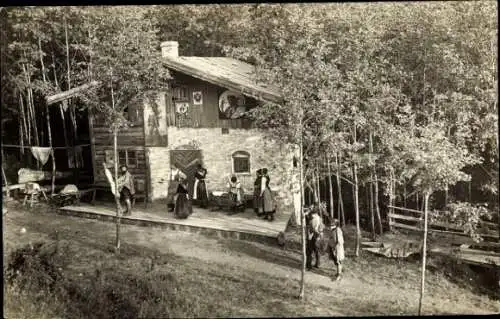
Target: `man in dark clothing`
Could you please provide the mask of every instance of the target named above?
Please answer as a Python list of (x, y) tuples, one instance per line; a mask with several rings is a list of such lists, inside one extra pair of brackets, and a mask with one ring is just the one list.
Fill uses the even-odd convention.
[(317, 207), (313, 207), (309, 214), (309, 218), (307, 218), (307, 232), (306, 255), (306, 266), (307, 270), (312, 270), (312, 258), (314, 254), (315, 259), (315, 263), (314, 267), (319, 269), (320, 263), (320, 258), (319, 243), (320, 243), (323, 231), (323, 224), (319, 215)]

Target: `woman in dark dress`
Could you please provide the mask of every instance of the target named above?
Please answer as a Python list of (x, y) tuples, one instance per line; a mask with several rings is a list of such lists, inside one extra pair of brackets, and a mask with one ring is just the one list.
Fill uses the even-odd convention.
[(193, 199), (198, 206), (202, 208), (206, 208), (208, 204), (208, 194), (206, 186), (205, 180), (207, 173), (207, 169), (203, 168), (201, 164), (199, 164), (194, 176), (195, 178), (193, 197)]
[(177, 190), (177, 195), (174, 212), (177, 218), (185, 219), (192, 214), (192, 207), (191, 203), (189, 199), (187, 181), (186, 179), (182, 179), (179, 184)]
[(274, 219), (275, 208), (273, 196), (269, 186), (270, 180), (267, 170), (267, 168), (263, 168), (262, 171), (261, 190), (262, 210), (263, 208), (264, 218), (273, 221)]
[(256, 216), (260, 216), (263, 214), (261, 196), (260, 198), (261, 191), (261, 187), (262, 171), (263, 170), (259, 169), (256, 172), (256, 178), (254, 182), (254, 187), (253, 202), (254, 212), (258, 215)]

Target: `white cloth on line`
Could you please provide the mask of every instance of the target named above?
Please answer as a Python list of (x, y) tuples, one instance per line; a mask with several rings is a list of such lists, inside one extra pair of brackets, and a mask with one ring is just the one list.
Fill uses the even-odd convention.
[(31, 151), (34, 157), (40, 162), (42, 166), (46, 164), (48, 160), (51, 153), (51, 148), (49, 147), (31, 147)]

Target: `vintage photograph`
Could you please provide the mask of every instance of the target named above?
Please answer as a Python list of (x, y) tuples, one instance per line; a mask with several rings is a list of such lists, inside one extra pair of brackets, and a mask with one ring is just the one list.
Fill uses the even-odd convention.
[(84, 6), (1, 6), (1, 128), (4, 318), (97, 318), (203, 318), (404, 316), (500, 314), (500, 251), (498, 89), (498, 6), (496, 1), (420, 1), (416, 2), (375, 2), (203, 4)]

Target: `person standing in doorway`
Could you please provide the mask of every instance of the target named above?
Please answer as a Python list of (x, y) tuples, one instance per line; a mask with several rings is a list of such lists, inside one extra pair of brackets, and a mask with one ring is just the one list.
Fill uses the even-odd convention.
[(345, 259), (343, 231), (339, 225), (339, 221), (336, 219), (334, 219), (330, 227), (329, 234), (328, 246), (327, 250), (330, 258), (334, 263), (337, 269), (336, 275), (333, 279), (339, 280), (342, 273), (342, 264), (344, 259)]
[(207, 170), (200, 164), (198, 164), (197, 170), (194, 175), (195, 181), (193, 189), (193, 199), (198, 206), (205, 209), (208, 205), (208, 194), (205, 181), (207, 173)]
[(270, 221), (274, 220), (275, 209), (275, 205), (273, 197), (271, 190), (269, 186), (270, 182), (270, 177), (269, 177), (267, 168), (263, 168), (262, 171), (260, 195), (262, 203), (262, 207), (264, 216), (264, 218)]

